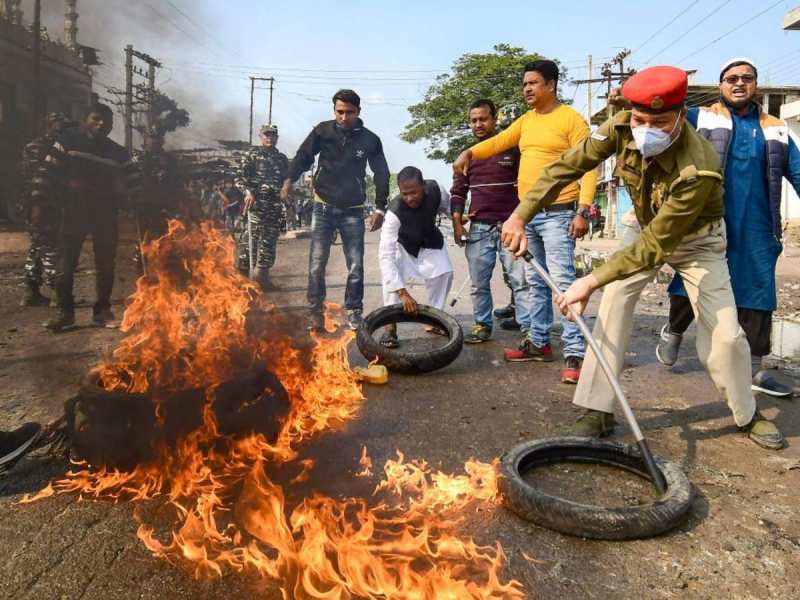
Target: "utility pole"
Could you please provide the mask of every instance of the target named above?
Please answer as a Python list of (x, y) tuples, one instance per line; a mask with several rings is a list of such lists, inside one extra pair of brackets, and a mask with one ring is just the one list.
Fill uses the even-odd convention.
[[(632, 69), (624, 70), (624, 59), (631, 54), (630, 50), (624, 49), (609, 61), (602, 65), (600, 73), (603, 77), (597, 78), (591, 78), (591, 55), (590, 60), (590, 73), (588, 79), (575, 81), (573, 83), (578, 84), (587, 83), (590, 87), (592, 83), (606, 83), (607, 116), (610, 120), (614, 113), (614, 106), (608, 101), (614, 82), (620, 84), (636, 72)], [(610, 237), (616, 230), (617, 212), (617, 205), (616, 182), (613, 176), (609, 176), (607, 180), (606, 189), (607, 202), (604, 235)], [(605, 166), (610, 167), (608, 161)], [(614, 69), (618, 66), (618, 70)]]
[(254, 100), (255, 80), (251, 75), (250, 79), (251, 83), (250, 96), (250, 110), (249, 133), (249, 145), (252, 146), (253, 144), (253, 130), (254, 108)]
[(273, 95), (274, 81), (274, 77), (270, 77), (269, 80), (270, 84), (269, 91), (269, 100), (268, 119), (268, 123), (272, 125), (272, 115)]
[[(125, 147), (131, 153), (133, 149), (134, 111), (135, 105), (144, 103), (146, 109), (137, 111), (145, 115), (146, 129), (142, 132), (145, 137), (151, 135), (156, 116), (154, 109), (156, 70), (162, 67), (162, 63), (149, 55), (136, 50), (130, 44), (125, 47), (125, 79), (124, 102), (125, 134)], [(134, 84), (134, 75), (146, 78), (146, 84)], [(134, 59), (144, 62), (148, 67), (146, 72), (140, 67), (134, 65)], [(136, 129), (142, 131), (141, 126)]]
[(33, 137), (38, 137), (42, 118), (41, 73), (41, 0), (35, 0), (34, 7), (34, 18), (32, 31), (33, 35), (33, 122)]
[(587, 89), (588, 93), (587, 102), (587, 114), (588, 112), (587, 122), (591, 125), (592, 113), (592, 85), (591, 81), (593, 76), (593, 71), (592, 56), (590, 53), (588, 56), (588, 74)]
[(148, 64), (148, 77), (147, 96), (149, 104), (147, 114), (147, 135), (149, 136), (153, 134), (153, 127), (156, 115), (154, 109), (155, 90), (156, 68), (156, 61), (150, 61)]
[(125, 128), (124, 135), (125, 147), (130, 154), (133, 149), (133, 142), (132, 138), (133, 128), (133, 46), (129, 44), (125, 48), (126, 61), (125, 62), (125, 93), (124, 108)]
[(271, 77), (267, 78), (250, 76), (251, 83), (250, 102), (250, 129), (249, 142), (252, 147), (253, 143), (253, 131), (254, 109), (254, 100), (255, 82), (260, 81), (269, 82), (270, 86), (269, 89), (268, 120), (268, 124), (272, 124), (272, 117), (273, 95), (275, 78)]

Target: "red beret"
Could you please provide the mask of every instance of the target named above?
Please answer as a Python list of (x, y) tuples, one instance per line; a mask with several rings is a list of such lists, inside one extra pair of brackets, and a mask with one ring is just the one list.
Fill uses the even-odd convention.
[(684, 70), (670, 66), (655, 66), (640, 71), (627, 80), (622, 89), (622, 95), (635, 106), (647, 110), (660, 112), (670, 110), (686, 101), (688, 90), (688, 77)]

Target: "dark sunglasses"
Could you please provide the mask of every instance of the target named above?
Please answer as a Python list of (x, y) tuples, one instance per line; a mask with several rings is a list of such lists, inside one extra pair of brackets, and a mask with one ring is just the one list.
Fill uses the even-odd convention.
[(744, 75), (733, 75), (725, 77), (723, 80), (726, 83), (732, 85), (736, 84), (741, 79), (742, 83), (749, 84), (755, 82), (756, 79), (754, 75), (746, 74)]

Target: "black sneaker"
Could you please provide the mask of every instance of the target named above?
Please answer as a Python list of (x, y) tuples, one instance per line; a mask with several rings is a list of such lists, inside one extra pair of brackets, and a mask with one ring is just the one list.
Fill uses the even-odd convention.
[(9, 468), (25, 454), (30, 450), (41, 435), (42, 429), (40, 424), (31, 422), (23, 425), (14, 431), (8, 432), (0, 432), (0, 471)]
[(519, 331), (521, 328), (520, 324), (516, 320), (512, 315), (512, 318), (507, 319), (500, 321), (500, 328), (504, 330), (511, 331)]
[(500, 319), (504, 319), (513, 318), (515, 313), (515, 307), (513, 304), (509, 304), (509, 305), (495, 309), (493, 312), (494, 317)]
[(754, 375), (751, 387), (752, 391), (760, 392), (775, 397), (788, 397), (793, 395), (793, 388), (785, 383), (779, 380), (775, 372), (765, 368)]
[(347, 319), (349, 328), (354, 331), (358, 329), (363, 322), (362, 311), (358, 309), (352, 309), (347, 311)]
[(111, 328), (115, 328), (119, 327), (119, 323), (111, 310), (107, 308), (93, 313), (92, 320), (93, 324), (98, 327)]
[(43, 324), (44, 327), (55, 333), (74, 327), (75, 323), (75, 317), (74, 312), (60, 309), (57, 315)]

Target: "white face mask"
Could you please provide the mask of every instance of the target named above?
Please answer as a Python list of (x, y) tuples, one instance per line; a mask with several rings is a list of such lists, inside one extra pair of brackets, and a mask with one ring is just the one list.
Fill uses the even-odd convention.
[(633, 137), (637, 147), (642, 154), (644, 158), (648, 158), (659, 155), (669, 148), (677, 137), (673, 138), (672, 136), (681, 121), (679, 116), (672, 130), (668, 133), (656, 128), (641, 126), (632, 128)]

